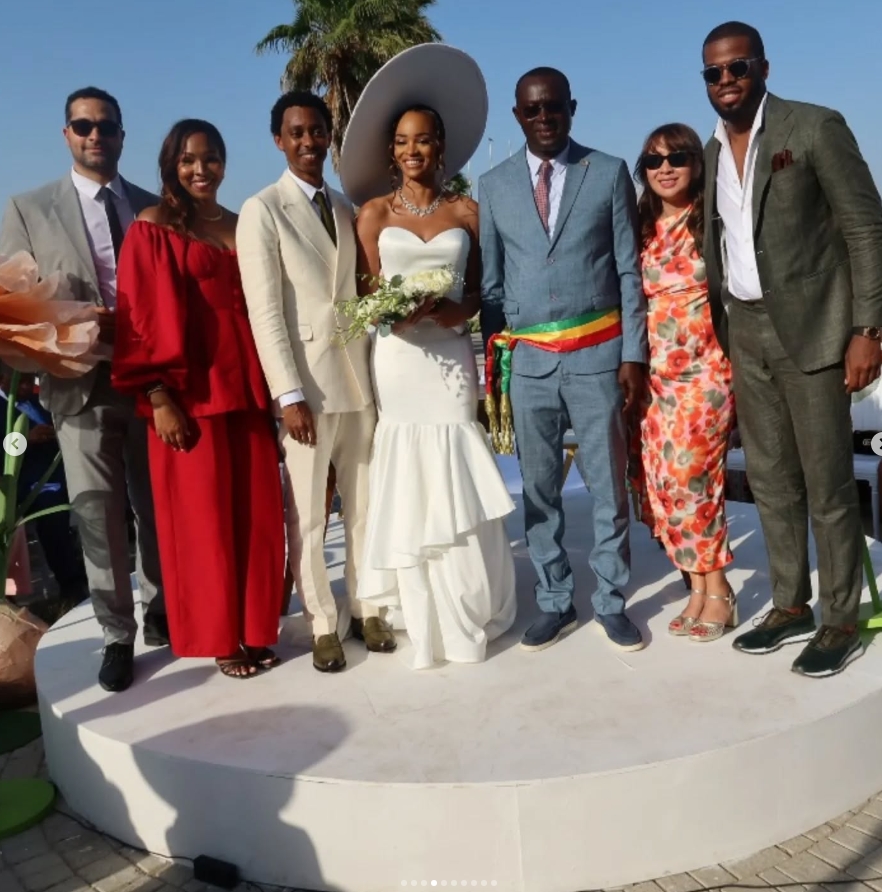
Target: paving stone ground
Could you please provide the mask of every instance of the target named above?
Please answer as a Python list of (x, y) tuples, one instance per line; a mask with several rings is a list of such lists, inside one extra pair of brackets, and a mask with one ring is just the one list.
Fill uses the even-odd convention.
[[(764, 850), (744, 860), (703, 867), (631, 886), (620, 892), (702, 892), (709, 889), (764, 888), (799, 892), (882, 892), (882, 793), (856, 808), (799, 837)], [(171, 860), (130, 848), (84, 826), (61, 799), (55, 811), (39, 825), (15, 837), (0, 840), (0, 892), (212, 892), (211, 888), (195, 880), (189, 862)], [(0, 779), (48, 776), (40, 739), (12, 753), (0, 756)], [(279, 892), (279, 887), (243, 883), (234, 892)], [(305, 892), (291, 889), (284, 892)]]

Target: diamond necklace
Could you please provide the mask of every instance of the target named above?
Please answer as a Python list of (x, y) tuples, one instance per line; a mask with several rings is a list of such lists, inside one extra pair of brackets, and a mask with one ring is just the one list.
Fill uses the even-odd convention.
[(421, 217), (425, 217), (430, 215), (436, 211), (440, 206), (443, 194), (439, 194), (433, 202), (429, 206), (422, 208), (415, 205), (406, 198), (399, 188), (398, 195), (404, 207), (412, 214)]

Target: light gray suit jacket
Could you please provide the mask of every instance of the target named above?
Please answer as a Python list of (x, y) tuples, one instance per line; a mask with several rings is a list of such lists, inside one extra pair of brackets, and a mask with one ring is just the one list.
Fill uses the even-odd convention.
[[(482, 300), (482, 328), (485, 341), (508, 324), (513, 330), (566, 319), (596, 311), (617, 308), (622, 312), (622, 336), (566, 355), (566, 368), (572, 374), (594, 374), (617, 369), (622, 362), (647, 363), (646, 302), (642, 284), (635, 189), (625, 161), (571, 141), (566, 177), (555, 229), (551, 239), (543, 228), (535, 202), (525, 148), (480, 178), (480, 237), (483, 265)], [(512, 373), (532, 377), (544, 377), (557, 367), (562, 356), (521, 343), (512, 356)]]
[[(854, 327), (882, 326), (882, 202), (871, 173), (843, 116), (829, 108), (781, 99), (769, 93), (764, 126), (757, 151), (753, 193), (753, 218), (757, 267), (769, 318), (787, 354), (804, 373), (842, 363)], [(726, 290), (724, 261), (721, 248), (722, 224), (716, 205), (716, 183), (721, 143), (713, 136), (705, 148), (706, 203), (704, 248), (713, 321), (720, 344), (728, 354), (727, 303), (732, 299)], [(773, 156), (789, 149), (793, 163), (773, 173)]]
[[(0, 226), (0, 254), (8, 257), (22, 250), (33, 256), (42, 277), (58, 272), (65, 277), (73, 298), (99, 305), (103, 304), (77, 192), (70, 174), (33, 191), (10, 198)], [(43, 374), (40, 383), (41, 402), (53, 414), (74, 415), (82, 411), (90, 396), (97, 375), (97, 368), (80, 378), (62, 379)], [(158, 204), (158, 197), (124, 180), (123, 184), (135, 216), (148, 207)]]

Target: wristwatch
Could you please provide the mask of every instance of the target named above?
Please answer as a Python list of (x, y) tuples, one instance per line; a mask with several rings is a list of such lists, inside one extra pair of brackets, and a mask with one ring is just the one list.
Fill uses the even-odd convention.
[(882, 328), (873, 326), (868, 327), (857, 327), (853, 328), (853, 334), (865, 337), (877, 341), (882, 341)]

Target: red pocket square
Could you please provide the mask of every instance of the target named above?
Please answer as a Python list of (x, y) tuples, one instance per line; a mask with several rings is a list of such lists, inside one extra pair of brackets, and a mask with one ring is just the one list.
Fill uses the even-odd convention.
[(793, 163), (793, 158), (790, 150), (784, 150), (774, 155), (772, 159), (772, 172), (774, 173), (784, 169)]

